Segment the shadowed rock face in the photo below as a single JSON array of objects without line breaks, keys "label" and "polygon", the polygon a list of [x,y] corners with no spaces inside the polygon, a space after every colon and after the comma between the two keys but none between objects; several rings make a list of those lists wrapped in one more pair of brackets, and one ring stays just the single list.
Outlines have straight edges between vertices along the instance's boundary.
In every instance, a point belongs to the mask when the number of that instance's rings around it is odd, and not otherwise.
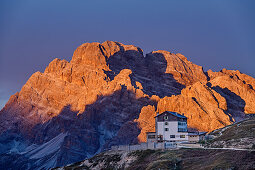
[{"label": "shadowed rock face", "polygon": [[[145,133],[154,130],[156,112],[162,112],[167,110],[183,113],[188,117],[188,127],[206,131],[211,131],[229,124],[234,121],[242,120],[246,113],[255,113],[255,90],[255,79],[237,71],[223,70],[219,72],[204,72],[202,67],[194,64],[181,54],[175,54],[165,51],[154,51],[144,56],[141,49],[132,45],[125,45],[117,42],[107,41],[103,43],[85,43],[76,49],[70,62],[64,60],[56,59],[51,62],[43,73],[37,72],[32,75],[20,91],[11,97],[0,113],[0,145],[4,147],[0,153],[9,153],[8,158],[12,157],[11,153],[28,164],[35,168],[43,167],[47,168],[62,165],[89,157],[112,145],[134,143],[145,141]],[[57,144],[57,148],[50,153],[46,150]],[[35,152],[42,153],[40,158]],[[53,161],[47,162],[49,158]]]}]

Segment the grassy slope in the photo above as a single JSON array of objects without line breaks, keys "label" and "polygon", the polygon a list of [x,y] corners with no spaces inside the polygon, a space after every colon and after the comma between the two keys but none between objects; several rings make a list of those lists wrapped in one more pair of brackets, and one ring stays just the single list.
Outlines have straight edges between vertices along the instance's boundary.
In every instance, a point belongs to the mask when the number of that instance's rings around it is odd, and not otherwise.
[{"label": "grassy slope", "polygon": [[[123,159],[123,152],[121,153],[116,152],[111,154],[107,153],[102,153],[88,160],[90,166],[86,165],[81,166],[81,162],[66,167],[63,169],[93,169],[91,168],[100,169],[125,169],[130,170],[153,169],[162,169],[160,170],[169,169],[192,169],[196,170],[223,169],[255,169],[255,151],[244,151],[222,150],[214,150],[192,149],[182,149],[178,150],[152,150],[136,151],[126,154]],[[125,167],[125,163],[120,166],[117,166],[122,159],[127,160],[130,158],[136,158]],[[101,166],[97,165],[101,164]]]},{"label": "grassy slope", "polygon": [[243,149],[246,145],[248,149],[255,145],[255,118],[252,118],[230,125],[221,129],[217,129],[210,134],[215,136],[215,137],[211,142],[211,146],[222,144],[225,146],[223,147],[231,147],[233,144],[233,147],[238,147],[237,145],[239,144],[243,146]]}]

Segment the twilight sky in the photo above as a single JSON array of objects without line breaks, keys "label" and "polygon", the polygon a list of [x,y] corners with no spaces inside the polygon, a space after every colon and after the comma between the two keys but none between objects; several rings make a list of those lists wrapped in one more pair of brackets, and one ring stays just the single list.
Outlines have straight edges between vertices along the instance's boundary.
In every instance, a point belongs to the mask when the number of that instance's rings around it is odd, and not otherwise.
[{"label": "twilight sky", "polygon": [[155,0],[21,0],[0,0],[0,110],[8,100],[11,95],[20,90],[27,80],[34,72],[39,71],[43,72],[49,62],[56,58],[70,60],[74,50],[81,44],[85,42],[92,42],[96,41],[101,42],[108,40],[118,41],[127,44],[132,44],[141,47],[145,53],[160,49],[183,54],[191,61],[204,67],[205,71],[211,69],[216,72],[224,68],[238,70],[251,76],[255,77],[255,0]]}]

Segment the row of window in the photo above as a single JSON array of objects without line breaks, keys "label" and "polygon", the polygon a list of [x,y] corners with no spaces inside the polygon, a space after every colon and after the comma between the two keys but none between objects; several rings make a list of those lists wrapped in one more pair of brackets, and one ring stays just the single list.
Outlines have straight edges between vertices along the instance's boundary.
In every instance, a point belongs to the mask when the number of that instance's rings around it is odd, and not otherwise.
[{"label": "row of window", "polygon": [[[187,132],[187,128],[178,128],[178,132]],[[165,128],[165,131],[169,131],[169,128]]]},{"label": "row of window", "polygon": [[[170,135],[170,138],[175,138],[177,136],[173,135]],[[180,138],[185,138],[185,135],[180,135]]]},{"label": "row of window", "polygon": [[[156,135],[148,135],[148,139],[155,139],[156,137]],[[175,138],[179,136],[178,134],[178,136],[176,135],[170,135],[170,138]],[[185,138],[185,135],[180,135],[180,139],[181,138]]]}]

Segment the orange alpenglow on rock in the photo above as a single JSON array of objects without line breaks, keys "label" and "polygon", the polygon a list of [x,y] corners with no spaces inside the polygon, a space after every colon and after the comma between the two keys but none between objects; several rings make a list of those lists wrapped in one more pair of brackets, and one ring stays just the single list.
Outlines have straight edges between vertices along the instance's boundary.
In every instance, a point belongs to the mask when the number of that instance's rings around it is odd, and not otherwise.
[{"label": "orange alpenglow on rock", "polygon": [[[33,130],[57,119],[71,116],[67,114],[66,108],[75,115],[71,120],[81,129],[85,127],[89,130],[95,131],[96,135],[84,141],[87,145],[96,145],[90,154],[96,153],[98,146],[105,148],[115,144],[121,144],[141,142],[146,141],[146,132],[155,131],[155,118],[156,112],[172,111],[184,114],[188,119],[188,127],[204,131],[211,131],[243,119],[247,113],[255,113],[255,79],[238,71],[233,71],[224,69],[219,72],[208,71],[204,72],[202,67],[194,64],[181,54],[175,54],[165,51],[154,51],[144,56],[142,50],[138,47],[111,41],[107,41],[103,43],[85,43],[76,49],[70,62],[58,59],[53,60],[48,66],[43,73],[37,72],[33,74],[19,92],[12,96],[0,113],[0,134],[9,129],[14,129],[18,127],[19,131],[31,140],[39,139],[42,143],[45,139]],[[59,132],[72,131],[60,127]],[[48,132],[53,137],[53,132]],[[64,109],[66,115],[62,115]],[[56,123],[63,123],[61,120]],[[49,135],[45,132],[45,136]]]}]

